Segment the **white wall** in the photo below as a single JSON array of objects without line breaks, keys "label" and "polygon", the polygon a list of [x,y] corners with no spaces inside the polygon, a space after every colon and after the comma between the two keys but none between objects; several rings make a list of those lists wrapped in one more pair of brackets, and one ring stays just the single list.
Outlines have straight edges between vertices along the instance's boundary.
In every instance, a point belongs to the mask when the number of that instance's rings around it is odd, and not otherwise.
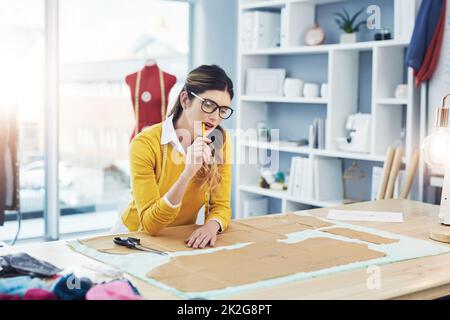
[{"label": "white wall", "polygon": [[[236,76],[237,72],[237,62],[238,26],[238,0],[196,0],[193,10],[192,23],[192,55],[192,67],[194,68],[202,64],[216,64],[223,68],[232,80],[235,88],[236,93],[237,80]],[[236,183],[236,174],[234,165],[233,169],[231,206],[233,211],[235,210],[234,198]],[[225,127],[231,129],[236,128],[236,119],[234,115],[223,123]],[[235,108],[237,99],[235,96],[233,105]],[[232,144],[236,146],[235,139]]]},{"label": "white wall", "polygon": [[[202,64],[216,64],[224,69],[236,85],[237,38],[237,16],[238,0],[197,0],[194,6],[192,23],[193,25],[193,45],[192,49],[193,57],[193,68]],[[227,121],[227,127],[230,128],[234,127],[234,121]]]}]

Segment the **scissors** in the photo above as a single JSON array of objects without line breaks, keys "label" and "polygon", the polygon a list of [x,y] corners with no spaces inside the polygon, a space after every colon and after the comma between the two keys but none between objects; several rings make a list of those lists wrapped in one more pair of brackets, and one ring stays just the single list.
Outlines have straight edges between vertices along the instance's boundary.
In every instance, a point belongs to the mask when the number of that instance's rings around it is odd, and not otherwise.
[{"label": "scissors", "polygon": [[166,252],[142,246],[139,238],[127,237],[128,238],[114,237],[113,242],[118,245],[127,247],[128,248],[142,251],[151,252],[158,254],[164,255],[168,254]]}]

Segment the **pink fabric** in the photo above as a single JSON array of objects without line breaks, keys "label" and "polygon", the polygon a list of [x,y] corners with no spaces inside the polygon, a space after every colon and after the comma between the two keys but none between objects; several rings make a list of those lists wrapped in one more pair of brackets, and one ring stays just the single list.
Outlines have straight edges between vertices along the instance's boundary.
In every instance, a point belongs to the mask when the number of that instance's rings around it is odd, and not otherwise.
[{"label": "pink fabric", "polygon": [[46,290],[37,288],[32,288],[34,289],[29,289],[25,294],[23,299],[26,300],[57,300],[56,296],[51,292]]},{"label": "pink fabric", "polygon": [[86,300],[142,300],[142,297],[134,293],[133,289],[131,287],[127,282],[121,281],[114,281],[105,284],[101,284],[93,287],[87,292],[86,296]]}]

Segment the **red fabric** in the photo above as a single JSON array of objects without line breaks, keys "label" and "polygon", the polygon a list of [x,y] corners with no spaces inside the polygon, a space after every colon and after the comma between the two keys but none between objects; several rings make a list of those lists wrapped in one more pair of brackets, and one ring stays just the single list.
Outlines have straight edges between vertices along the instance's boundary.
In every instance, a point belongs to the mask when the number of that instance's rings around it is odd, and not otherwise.
[{"label": "red fabric", "polygon": [[[146,127],[162,122],[161,115],[161,92],[159,72],[159,68],[157,64],[150,66],[145,66],[141,71],[141,76],[139,92],[139,119],[138,132],[140,132]],[[176,82],[176,77],[163,71],[163,78],[165,86],[165,102],[166,100],[165,110],[167,111],[168,98],[170,90]],[[126,76],[125,80],[130,89],[134,113],[136,112],[135,99],[135,93],[137,76],[137,72]],[[145,103],[141,98],[143,92],[148,91],[151,95],[151,100]],[[130,141],[135,137],[135,126],[131,135]]]},{"label": "red fabric", "polygon": [[24,300],[57,300],[57,298],[52,292],[42,289],[36,288],[31,289],[27,290],[24,296]]},{"label": "red fabric", "polygon": [[446,13],[446,1],[443,1],[440,14],[439,21],[428,48],[423,62],[419,70],[414,72],[416,79],[416,87],[419,87],[420,83],[430,79],[436,68],[439,58],[442,45],[442,41],[444,32]]}]

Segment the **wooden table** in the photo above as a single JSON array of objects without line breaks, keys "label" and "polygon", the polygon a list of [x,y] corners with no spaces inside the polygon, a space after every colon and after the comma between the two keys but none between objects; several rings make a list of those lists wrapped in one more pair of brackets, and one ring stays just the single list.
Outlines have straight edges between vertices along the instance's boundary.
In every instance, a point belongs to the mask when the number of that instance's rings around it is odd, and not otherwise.
[{"label": "wooden table", "polygon": [[[367,289],[367,282],[369,275],[366,269],[362,269],[339,273],[313,279],[299,281],[270,288],[260,289],[228,297],[230,299],[432,299],[444,296],[450,295],[450,253],[441,255],[416,259],[395,263],[380,266],[381,284],[380,289]],[[357,224],[429,241],[428,236],[429,230],[437,224],[438,206],[405,200],[382,200],[384,201],[368,202],[341,206],[335,208],[344,209],[386,211],[401,211],[404,215],[405,223],[354,222]],[[26,252],[38,258],[44,259],[62,268],[72,265],[82,265],[92,259],[71,250],[63,241],[33,244],[0,249],[0,255],[19,252]],[[140,280],[130,276],[130,280],[136,285],[144,297],[151,299],[179,299],[173,295]],[[306,211],[315,216],[325,218],[330,208],[323,208]]]}]

